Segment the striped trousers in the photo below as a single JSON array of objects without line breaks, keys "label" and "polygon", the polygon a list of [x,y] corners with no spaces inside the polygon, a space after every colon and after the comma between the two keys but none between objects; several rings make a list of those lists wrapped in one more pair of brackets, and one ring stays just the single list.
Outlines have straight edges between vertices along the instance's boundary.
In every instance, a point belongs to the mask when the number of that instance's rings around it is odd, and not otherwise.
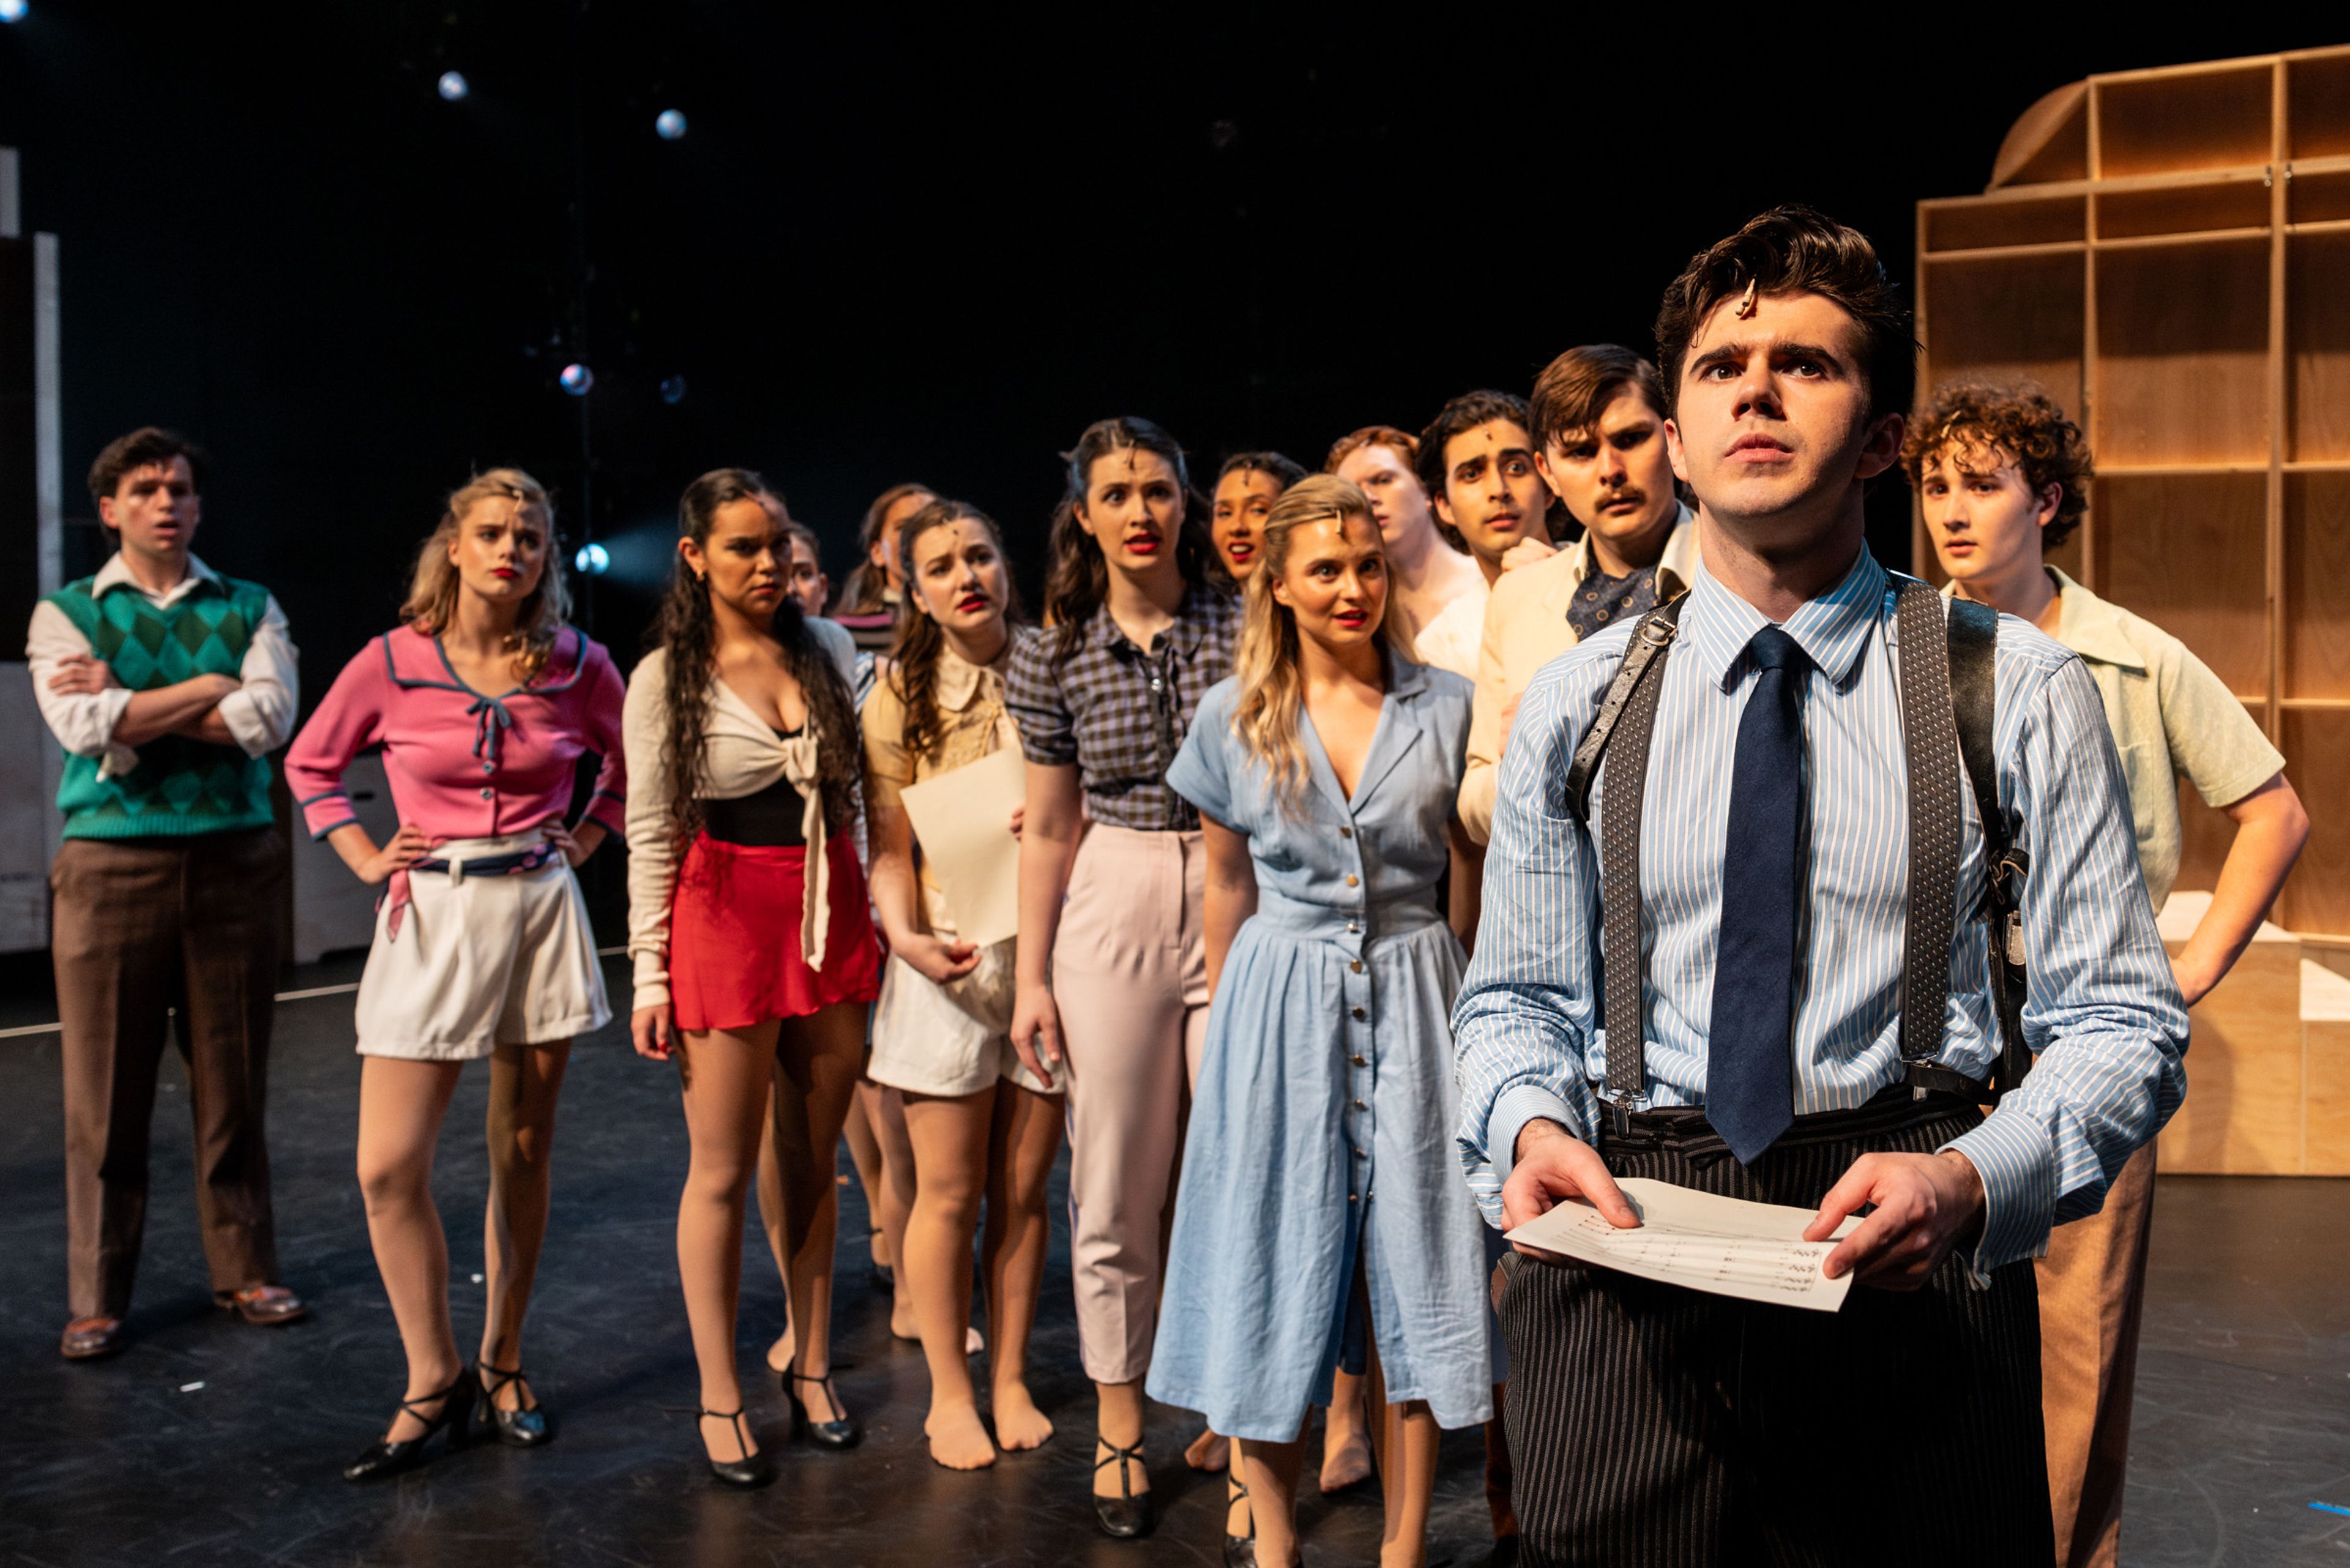
[{"label": "striped trousers", "polygon": [[[1592,1267],[1547,1264],[1513,1252],[1500,1309],[1511,1362],[1505,1413],[1524,1560],[1531,1563],[1706,1568],[1715,1565],[2047,1565],[2054,1554],[2043,1439],[2036,1293],[2029,1262],[1996,1270],[1988,1291],[1970,1288],[1955,1256],[1919,1292],[1898,1293],[1856,1285],[1836,1314],[1715,1296]],[[1611,1170],[1747,1199],[1813,1207],[1863,1152],[1928,1152],[1981,1120],[1975,1109],[1951,1103],[1911,1126],[1850,1136],[1822,1135],[1839,1115],[1804,1118],[1750,1170],[1728,1157],[1693,1157],[1650,1137],[1603,1135],[1601,1152]]]}]

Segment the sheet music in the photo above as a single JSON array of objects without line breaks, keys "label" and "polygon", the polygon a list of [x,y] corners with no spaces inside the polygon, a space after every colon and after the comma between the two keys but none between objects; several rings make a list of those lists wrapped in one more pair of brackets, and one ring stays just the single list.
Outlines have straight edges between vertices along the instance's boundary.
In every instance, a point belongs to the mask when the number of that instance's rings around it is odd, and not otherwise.
[{"label": "sheet music", "polygon": [[924,857],[936,874],[959,938],[984,947],[1017,934],[1018,840],[1011,831],[1012,812],[1024,802],[1024,765],[1021,750],[1014,746],[996,751],[973,763],[905,787],[900,796]]},{"label": "sheet music", "polygon": [[1617,1183],[1643,1221],[1638,1228],[1617,1229],[1583,1199],[1571,1199],[1507,1234],[1512,1241],[1659,1282],[1739,1298],[1832,1312],[1840,1309],[1852,1283],[1850,1274],[1830,1281],[1821,1273],[1821,1264],[1838,1241],[1859,1223],[1848,1217],[1827,1241],[1806,1242],[1800,1236],[1816,1210],[1759,1203],[1703,1193],[1652,1179],[1624,1178]]}]

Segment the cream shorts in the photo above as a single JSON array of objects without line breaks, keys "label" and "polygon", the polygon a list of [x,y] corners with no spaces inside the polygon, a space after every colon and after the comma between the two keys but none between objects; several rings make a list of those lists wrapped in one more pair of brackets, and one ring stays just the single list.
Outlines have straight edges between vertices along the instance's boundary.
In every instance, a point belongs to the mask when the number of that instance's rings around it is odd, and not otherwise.
[{"label": "cream shorts", "polygon": [[[359,1054],[432,1062],[487,1058],[498,1045],[560,1042],[601,1027],[612,1017],[584,900],[571,868],[559,855],[534,872],[460,877],[433,871],[411,874],[411,896],[397,939],[389,935],[390,898],[378,911],[375,935],[358,995],[356,1017]],[[535,833],[447,842],[432,853],[451,861],[510,853],[540,841]]]},{"label": "cream shorts", "polygon": [[896,955],[889,960],[872,1026],[872,1048],[866,1075],[875,1083],[924,1095],[951,1097],[972,1095],[1003,1079],[1044,1095],[1059,1092],[1022,1065],[1007,1034],[1014,987],[1015,938],[983,949],[976,969],[944,988],[931,981]]}]

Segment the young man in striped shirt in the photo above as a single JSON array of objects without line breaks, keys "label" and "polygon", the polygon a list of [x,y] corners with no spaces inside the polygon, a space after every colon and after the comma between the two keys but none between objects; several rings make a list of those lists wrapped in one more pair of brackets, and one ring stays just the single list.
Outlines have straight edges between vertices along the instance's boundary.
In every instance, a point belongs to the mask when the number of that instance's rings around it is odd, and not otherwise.
[{"label": "young man in striped shirt", "polygon": [[[1674,469],[1697,494],[1700,563],[1640,722],[1617,730],[1583,814],[1568,790],[1571,763],[1634,639],[1615,627],[1550,663],[1527,688],[1502,766],[1479,945],[1457,1007],[1464,1161],[1490,1219],[1512,1226],[1578,1196],[1618,1226],[1638,1223],[1615,1179],[1634,1174],[1735,1197],[1815,1209],[1812,1239],[1869,1210],[1825,1264],[1860,1284],[1833,1315],[1754,1303],[1518,1254],[1500,1309],[1511,1349],[1510,1432],[1526,1554],[1538,1563],[2022,1563],[2052,1560],[2032,1270],[2053,1223],[2093,1212],[2130,1154],[2152,1137],[2182,1097],[2186,1017],[2142,887],[2124,788],[2095,690],[2076,657],[2022,621],[1997,624],[1994,747],[1998,810],[2032,862],[2020,911],[2032,985],[2022,1023],[2036,1065],[1986,1119],[1976,1107],[2002,1049],[1982,919],[1985,845],[1950,732],[1908,687],[1939,670],[1946,600],[1901,590],[1864,547],[1863,489],[1897,462],[1915,375],[1909,324],[1866,239],[1804,209],[1779,208],[1698,256],[1667,292],[1658,327]],[[1911,900],[1912,835],[1957,857],[1948,901]],[[1602,856],[1615,897],[1638,888],[1637,924],[1602,937]],[[1904,710],[1944,748],[1912,781]]]}]

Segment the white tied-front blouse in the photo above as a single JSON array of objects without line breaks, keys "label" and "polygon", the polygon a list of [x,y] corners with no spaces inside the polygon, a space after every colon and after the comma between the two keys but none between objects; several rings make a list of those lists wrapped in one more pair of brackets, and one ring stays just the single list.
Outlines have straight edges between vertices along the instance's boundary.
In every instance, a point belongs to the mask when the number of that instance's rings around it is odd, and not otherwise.
[{"label": "white tied-front blouse", "polygon": [[[660,754],[667,726],[666,650],[655,649],[639,662],[629,682],[621,726],[629,780],[626,816],[629,850],[629,940],[636,1009],[663,1005],[670,1001],[668,961],[670,919],[679,849],[669,829],[674,786]],[[828,863],[825,805],[818,784],[819,747],[827,742],[811,718],[798,733],[785,736],[774,729],[723,680],[713,677],[705,738],[704,799],[735,799],[756,794],[784,778],[804,797],[803,834],[806,849],[801,937],[802,955],[811,969],[820,969],[828,932]],[[856,652],[846,630],[828,621],[811,619],[806,624],[847,681]],[[839,742],[856,745],[854,735]]]}]

